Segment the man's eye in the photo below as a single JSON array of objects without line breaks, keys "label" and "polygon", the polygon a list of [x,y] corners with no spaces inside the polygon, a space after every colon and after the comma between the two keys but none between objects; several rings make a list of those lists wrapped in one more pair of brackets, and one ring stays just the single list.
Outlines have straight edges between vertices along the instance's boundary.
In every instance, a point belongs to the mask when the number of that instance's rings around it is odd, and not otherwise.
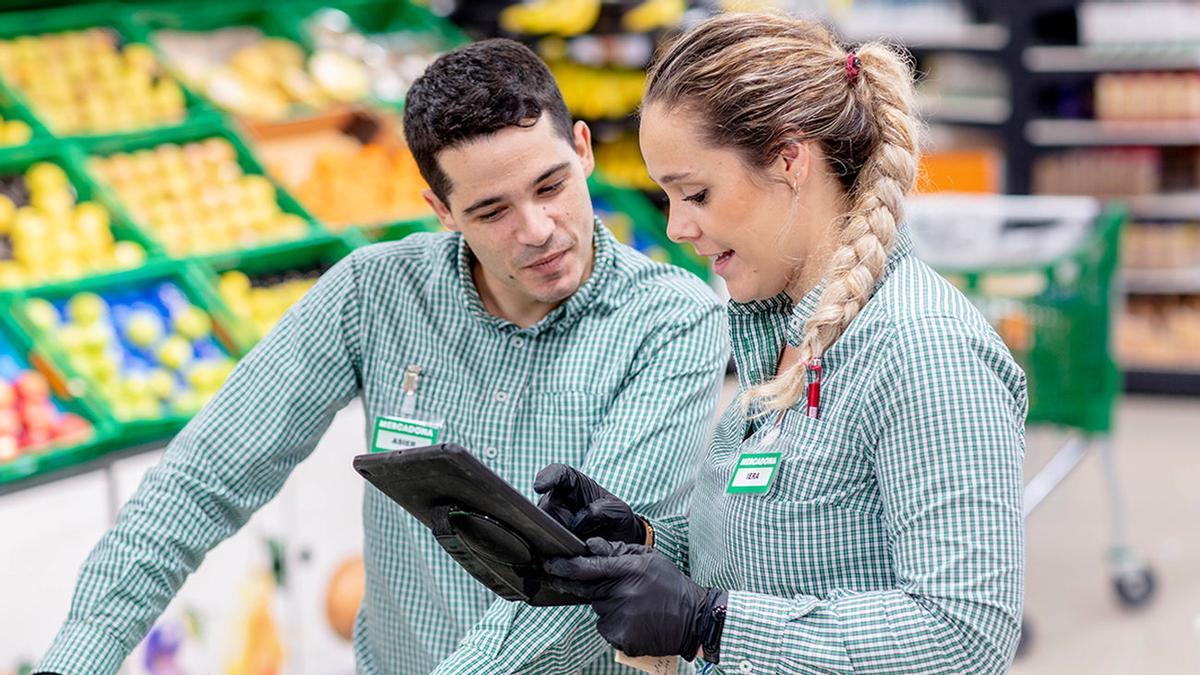
[{"label": "man's eye", "polygon": [[480,220],[487,221],[492,221],[496,220],[503,215],[504,211],[503,209],[498,209],[484,213],[479,216]]},{"label": "man's eye", "polygon": [[564,187],[565,183],[565,179],[552,185],[544,187],[538,191],[539,193],[544,195],[547,194],[551,194],[555,193],[559,191]]},{"label": "man's eye", "polygon": [[683,197],[683,201],[693,202],[699,205],[704,204],[707,198],[707,190],[702,190],[694,194]]}]

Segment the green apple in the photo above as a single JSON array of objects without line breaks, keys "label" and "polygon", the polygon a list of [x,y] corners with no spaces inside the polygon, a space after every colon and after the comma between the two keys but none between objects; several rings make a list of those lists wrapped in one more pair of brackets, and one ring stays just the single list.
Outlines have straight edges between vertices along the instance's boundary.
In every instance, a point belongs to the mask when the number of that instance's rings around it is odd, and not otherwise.
[{"label": "green apple", "polygon": [[147,310],[136,310],[128,319],[125,328],[126,337],[133,344],[139,347],[148,348],[159,340],[162,336],[162,322],[157,313]]},{"label": "green apple", "polygon": [[30,322],[40,331],[51,332],[59,328],[60,318],[57,310],[51,302],[41,298],[34,298],[25,302],[24,307],[25,313]]},{"label": "green apple", "polygon": [[75,294],[67,303],[67,313],[75,324],[82,326],[89,325],[96,322],[106,315],[108,307],[104,300],[98,294],[87,292]]},{"label": "green apple", "polygon": [[177,335],[172,335],[163,341],[159,347],[157,355],[160,362],[165,366],[174,370],[179,370],[192,360],[193,350],[191,343],[186,339]]}]

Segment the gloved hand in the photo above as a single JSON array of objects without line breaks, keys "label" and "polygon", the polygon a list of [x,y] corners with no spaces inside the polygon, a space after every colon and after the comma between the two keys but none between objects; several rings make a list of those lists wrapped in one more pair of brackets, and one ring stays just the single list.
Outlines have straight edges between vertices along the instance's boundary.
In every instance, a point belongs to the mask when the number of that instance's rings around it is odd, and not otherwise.
[{"label": "gloved hand", "polygon": [[543,495],[537,505],[582,540],[594,537],[634,544],[643,544],[646,540],[646,529],[642,520],[635,515],[630,506],[610,493],[589,477],[575,469],[562,464],[551,464],[542,469],[535,478],[533,491]]},{"label": "gloved hand", "polygon": [[[690,661],[696,656],[703,640],[718,641],[723,621],[714,614],[714,608],[725,606],[728,594],[725,590],[703,588],[691,580],[661,554],[645,546],[610,542],[597,537],[586,541],[590,556],[571,558],[556,558],[546,562],[544,568],[548,574],[543,583],[557,590],[587,599],[599,617],[597,629],[610,644],[630,656],[662,656],[679,655]],[[705,654],[706,659],[716,662],[717,654]]]}]

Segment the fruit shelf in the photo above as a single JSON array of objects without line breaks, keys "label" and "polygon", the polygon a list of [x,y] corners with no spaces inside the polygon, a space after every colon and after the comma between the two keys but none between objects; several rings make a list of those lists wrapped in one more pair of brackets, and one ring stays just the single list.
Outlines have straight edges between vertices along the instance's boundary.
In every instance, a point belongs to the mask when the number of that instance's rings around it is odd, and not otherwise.
[{"label": "fruit shelf", "polygon": [[163,251],[123,214],[101,200],[98,187],[85,172],[82,155],[75,145],[56,142],[35,142],[22,146],[0,149],[0,176],[5,194],[0,197],[0,245],[0,259],[0,274],[0,288],[31,287],[139,267],[149,259],[162,257]]},{"label": "fruit shelf", "polygon": [[[0,129],[0,148],[9,148],[22,146],[28,143],[42,141],[49,137],[50,133],[29,109],[18,100],[17,96],[7,89],[0,82],[0,120],[4,121]],[[24,125],[25,129],[13,130],[14,122],[17,127]],[[28,139],[22,138],[28,134]]]},{"label": "fruit shelf", "polygon": [[130,32],[151,45],[171,70],[186,83],[190,83],[213,107],[238,116],[245,121],[275,121],[302,116],[347,103],[361,101],[366,95],[365,75],[357,63],[347,64],[345,58],[312,59],[296,15],[283,3],[209,2],[162,2],[133,8],[123,14],[124,23]]},{"label": "fruit shelf", "polygon": [[50,366],[69,383],[70,390],[94,401],[116,421],[119,446],[165,439],[178,432],[220,386],[242,352],[236,334],[236,323],[194,262],[161,261],[124,274],[47,287],[11,296],[12,316],[21,330],[46,354]]},{"label": "fruit shelf", "polygon": [[[165,73],[145,43],[130,34],[119,5],[101,2],[78,6],[5,13],[0,29],[0,40],[5,43],[0,52],[0,100],[14,106],[36,122],[35,129],[60,138],[75,138],[120,136],[161,125],[213,116],[213,109],[187,87]],[[84,39],[83,31],[99,28],[109,31],[114,41]],[[90,117],[83,119],[75,113],[88,108]],[[137,73],[122,80],[122,69]],[[13,76],[20,72],[27,81],[20,83]],[[30,85],[40,90],[31,97]],[[46,105],[36,104],[33,99],[40,98]],[[71,90],[71,77],[78,86]]]},{"label": "fruit shelf", "polygon": [[[241,137],[219,120],[211,119],[181,126],[159,129],[131,138],[94,140],[81,143],[104,202],[143,230],[170,258],[205,257],[241,248],[264,246],[329,234],[287,191],[272,181]],[[181,146],[201,152],[232,153],[239,176],[225,176],[227,189],[221,194],[211,194],[216,182],[208,183],[202,171],[228,169],[224,166],[194,167]],[[108,179],[120,176],[126,171],[132,172],[133,191],[122,192]],[[118,157],[133,167],[114,168],[111,161]],[[253,197],[245,179],[253,177],[258,197]],[[200,145],[217,138],[217,146],[201,151]],[[228,164],[229,157],[217,157],[216,164]],[[148,162],[152,166],[139,168],[135,164]],[[140,208],[127,198],[134,197]]]},{"label": "fruit shelf", "polygon": [[234,337],[243,352],[248,352],[316,280],[325,271],[351,252],[354,244],[343,237],[329,236],[280,245],[276,247],[228,254],[211,258],[198,268],[217,291],[226,311],[237,323],[238,329]]},{"label": "fruit shelf", "polygon": [[[0,486],[21,481],[93,458],[110,446],[115,439],[114,421],[92,400],[70,393],[67,383],[49,364],[48,360],[11,321],[7,311],[0,315]],[[4,295],[0,300],[7,308],[12,298]]]}]

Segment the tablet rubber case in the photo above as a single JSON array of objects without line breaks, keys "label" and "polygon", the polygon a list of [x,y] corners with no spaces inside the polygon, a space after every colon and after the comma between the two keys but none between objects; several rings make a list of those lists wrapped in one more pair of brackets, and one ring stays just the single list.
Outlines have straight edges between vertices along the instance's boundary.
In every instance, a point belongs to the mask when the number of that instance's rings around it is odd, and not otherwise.
[{"label": "tablet rubber case", "polygon": [[587,604],[585,600],[542,587],[542,563],[551,557],[584,555],[586,549],[579,539],[541,510],[463,448],[452,443],[433,446],[359,455],[352,461],[356,471],[429,528],[441,546],[466,570],[502,598],[523,601],[534,606]]}]

